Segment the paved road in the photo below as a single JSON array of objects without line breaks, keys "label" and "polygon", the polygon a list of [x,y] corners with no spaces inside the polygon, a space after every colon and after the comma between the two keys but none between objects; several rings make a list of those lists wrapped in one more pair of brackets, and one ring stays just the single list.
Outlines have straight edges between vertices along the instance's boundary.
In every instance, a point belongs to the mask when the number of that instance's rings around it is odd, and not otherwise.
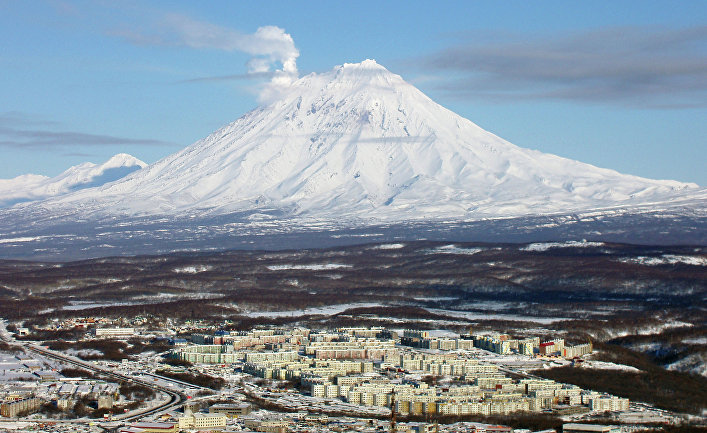
[{"label": "paved road", "polygon": [[165,412],[184,403],[187,399],[186,395],[182,393],[148,381],[114,372],[97,366],[93,364],[41,346],[25,343],[24,346],[28,350],[59,361],[93,371],[118,380],[141,385],[156,391],[165,393],[170,396],[169,400],[163,404],[153,408],[147,408],[136,413],[132,413],[126,417],[117,416],[113,419],[119,419],[125,421],[130,421],[139,419],[147,416]]},{"label": "paved road", "polygon": [[[40,354],[49,358],[55,359],[67,364],[74,365],[118,380],[141,385],[156,391],[165,393],[170,397],[168,401],[162,404],[152,408],[146,408],[137,412],[130,412],[127,416],[119,415],[114,416],[114,420],[129,421],[133,421],[148,416],[163,413],[181,405],[187,400],[187,396],[183,393],[149,381],[118,373],[95,365],[95,364],[40,346],[26,342],[16,341],[6,329],[7,322],[0,319],[0,339],[10,343],[20,344],[27,350]],[[167,377],[162,379],[169,380]]]}]

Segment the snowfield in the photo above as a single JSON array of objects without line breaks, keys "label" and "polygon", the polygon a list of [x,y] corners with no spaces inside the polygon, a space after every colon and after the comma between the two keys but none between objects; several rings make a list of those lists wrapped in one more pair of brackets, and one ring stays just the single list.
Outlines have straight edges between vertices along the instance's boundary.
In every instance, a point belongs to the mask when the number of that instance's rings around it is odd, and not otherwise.
[{"label": "snowfield", "polygon": [[642,256],[631,258],[620,259],[619,261],[625,263],[631,263],[649,266],[669,265],[678,264],[684,264],[696,266],[707,266],[707,257],[674,255],[665,254],[657,257],[652,257]]},{"label": "snowfield", "polygon": [[599,247],[605,244],[602,242],[589,242],[585,240],[579,241],[555,242],[537,243],[530,244],[520,249],[524,251],[532,251],[541,252],[549,250],[555,248],[571,248],[594,247]]},{"label": "snowfield", "polygon": [[316,264],[300,265],[294,264],[272,265],[266,267],[270,270],[276,271],[281,270],[313,270],[317,271],[322,270],[331,270],[351,268],[353,267],[352,265],[333,263],[327,264]]},{"label": "snowfield", "polygon": [[671,370],[694,373],[707,377],[707,350],[706,352],[694,353],[671,364],[667,365],[667,369]]},{"label": "snowfield", "polygon": [[642,371],[632,366],[610,362],[589,360],[585,360],[581,367],[595,369],[618,370],[628,372],[634,372],[638,373]]},{"label": "snowfield", "polygon": [[391,250],[400,249],[405,247],[405,244],[399,243],[396,243],[392,244],[383,244],[372,247],[371,249],[387,250]]},{"label": "snowfield", "polygon": [[208,271],[212,269],[214,267],[207,265],[197,265],[195,266],[188,266],[174,269],[173,272],[178,273],[183,273],[194,274]]},{"label": "snowfield", "polygon": [[10,238],[0,239],[0,244],[12,243],[29,242],[36,241],[41,239],[45,237],[41,236],[35,236],[33,237],[28,237]]},{"label": "snowfield", "polygon": [[239,314],[250,317],[285,317],[289,316],[293,317],[300,316],[323,315],[329,316],[340,313],[348,309],[357,308],[363,308],[378,307],[384,305],[379,303],[348,303],[344,304],[330,305],[321,307],[309,308],[301,310],[279,311],[264,311],[242,312]]},{"label": "snowfield", "polygon": [[434,249],[428,250],[428,254],[450,254],[471,255],[476,254],[485,250],[482,248],[461,248],[456,246],[452,244],[438,247]]}]

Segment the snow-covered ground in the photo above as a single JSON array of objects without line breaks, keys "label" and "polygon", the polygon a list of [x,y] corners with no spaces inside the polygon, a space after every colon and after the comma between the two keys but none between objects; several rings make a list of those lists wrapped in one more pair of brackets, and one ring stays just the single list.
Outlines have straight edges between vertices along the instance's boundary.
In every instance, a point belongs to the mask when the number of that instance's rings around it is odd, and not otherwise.
[{"label": "snow-covered ground", "polygon": [[345,304],[339,304],[320,307],[309,308],[301,310],[277,311],[248,311],[239,313],[242,315],[250,317],[276,317],[318,315],[331,315],[340,313],[348,309],[355,308],[365,308],[382,306],[384,304],[376,303],[349,303]]},{"label": "snow-covered ground", "polygon": [[484,248],[462,248],[453,244],[449,245],[441,246],[426,251],[431,254],[448,254],[471,255],[476,254],[484,250]]},{"label": "snow-covered ground", "polygon": [[632,366],[610,362],[590,360],[586,360],[582,365],[583,368],[599,369],[612,370],[618,370],[628,372],[641,372],[641,370]]},{"label": "snow-covered ground", "polygon": [[597,247],[605,245],[603,242],[591,242],[584,240],[579,241],[553,242],[537,243],[533,243],[519,249],[525,251],[532,251],[541,252],[549,250],[549,249],[558,248]]},{"label": "snow-covered ground", "polygon": [[196,265],[192,266],[188,266],[177,268],[176,268],[172,271],[176,273],[181,273],[194,274],[208,271],[212,269],[212,266],[206,265]]},{"label": "snow-covered ground", "polygon": [[377,245],[373,247],[370,249],[388,250],[400,249],[405,247],[405,244],[401,243],[394,243],[392,244],[385,244]]},{"label": "snow-covered ground", "polygon": [[625,329],[614,329],[608,328],[604,329],[605,333],[613,338],[631,335],[642,335],[659,334],[665,330],[673,328],[690,327],[695,326],[691,323],[676,320],[672,320],[670,321],[662,322],[637,328]]},{"label": "snow-covered ground", "polygon": [[626,263],[632,263],[649,266],[667,265],[678,264],[678,263],[696,266],[707,266],[707,257],[703,256],[691,256],[679,255],[665,254],[660,256],[654,257],[643,256],[619,259],[619,261]]},{"label": "snow-covered ground", "polygon": [[284,270],[316,270],[314,271],[323,270],[331,270],[351,268],[353,267],[352,265],[335,263],[328,263],[326,264],[293,264],[271,265],[267,266],[268,269],[273,271]]},{"label": "snow-covered ground", "polygon": [[666,366],[668,370],[687,372],[698,374],[707,377],[707,351],[703,352],[695,353],[688,356]]},{"label": "snow-covered ground", "polygon": [[428,308],[429,311],[435,313],[455,317],[463,318],[471,320],[495,320],[518,321],[523,321],[534,322],[542,324],[547,324],[570,319],[563,317],[540,317],[511,314],[492,314],[451,310],[431,308]]},{"label": "snow-covered ground", "polygon": [[434,297],[436,296],[432,296],[428,297],[414,297],[413,299],[417,301],[451,301],[459,299],[460,298],[452,296],[450,297],[440,296]]},{"label": "snow-covered ground", "polygon": [[78,350],[69,348],[71,349],[64,350],[63,352],[69,355],[77,357],[100,356],[105,355],[101,351],[94,349],[82,349]]},{"label": "snow-covered ground", "polygon": [[8,238],[0,239],[0,244],[14,243],[29,242],[36,241],[47,237],[45,236],[31,236],[33,237],[28,237]]},{"label": "snow-covered ground", "polygon": [[68,305],[64,306],[60,309],[65,310],[74,311],[95,308],[120,306],[139,305],[153,304],[177,299],[211,299],[220,297],[221,295],[217,293],[183,293],[178,295],[173,293],[159,293],[160,294],[138,296],[131,299],[133,301],[108,301],[104,302],[86,301],[70,301]]}]

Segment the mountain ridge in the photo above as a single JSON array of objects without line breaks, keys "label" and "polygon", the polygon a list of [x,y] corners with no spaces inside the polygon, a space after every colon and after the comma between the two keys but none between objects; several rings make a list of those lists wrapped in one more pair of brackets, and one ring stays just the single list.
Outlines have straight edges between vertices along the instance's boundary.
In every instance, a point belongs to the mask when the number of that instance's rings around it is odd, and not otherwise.
[{"label": "mountain ridge", "polygon": [[17,203],[36,201],[59,196],[81,189],[98,186],[115,181],[134,171],[147,166],[144,162],[128,154],[120,153],[113,156],[101,164],[86,162],[73,166],[54,177],[34,174],[24,174],[11,179],[0,179],[0,208],[10,206]]}]

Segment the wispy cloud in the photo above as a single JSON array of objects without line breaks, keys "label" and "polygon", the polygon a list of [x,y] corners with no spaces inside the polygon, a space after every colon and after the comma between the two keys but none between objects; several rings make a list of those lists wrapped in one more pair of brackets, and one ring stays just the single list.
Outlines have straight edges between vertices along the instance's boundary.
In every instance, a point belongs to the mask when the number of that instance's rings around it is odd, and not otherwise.
[{"label": "wispy cloud", "polygon": [[417,60],[425,72],[442,73],[452,77],[437,86],[457,97],[522,100],[527,99],[554,99],[598,102],[657,108],[672,107],[691,107],[707,105],[707,26],[684,29],[645,28],[634,27],[605,29],[569,34],[557,34],[545,37],[532,38],[517,36],[485,40],[482,36]]},{"label": "wispy cloud", "polygon": [[58,122],[47,121],[25,113],[15,112],[0,113],[0,147],[7,147],[33,149],[64,148],[73,148],[77,146],[137,145],[154,146],[173,145],[173,143],[152,139],[145,139],[86,133],[84,132],[60,130]]},{"label": "wispy cloud", "polygon": [[98,156],[97,154],[81,152],[65,152],[67,153],[62,153],[61,156],[66,157],[77,157],[90,158]]},{"label": "wispy cloud", "polygon": [[178,83],[187,83],[210,82],[236,81],[245,80],[249,80],[261,78],[272,78],[274,74],[271,72],[263,72],[259,73],[235,74],[229,75],[215,76],[203,77],[199,77],[188,79],[178,81]]},{"label": "wispy cloud", "polygon": [[[296,61],[299,56],[299,51],[295,46],[293,38],[281,28],[276,26],[261,26],[252,34],[243,33],[235,29],[225,27],[177,13],[166,13],[157,18],[150,28],[131,28],[123,29],[114,33],[132,43],[140,45],[182,46],[194,49],[210,49],[242,52],[253,56],[247,63],[248,74],[254,77],[271,76],[271,82],[261,90],[260,97],[265,102],[294,81],[298,76]],[[241,79],[242,74],[219,77],[189,80],[187,81],[209,81],[233,79]]]}]

